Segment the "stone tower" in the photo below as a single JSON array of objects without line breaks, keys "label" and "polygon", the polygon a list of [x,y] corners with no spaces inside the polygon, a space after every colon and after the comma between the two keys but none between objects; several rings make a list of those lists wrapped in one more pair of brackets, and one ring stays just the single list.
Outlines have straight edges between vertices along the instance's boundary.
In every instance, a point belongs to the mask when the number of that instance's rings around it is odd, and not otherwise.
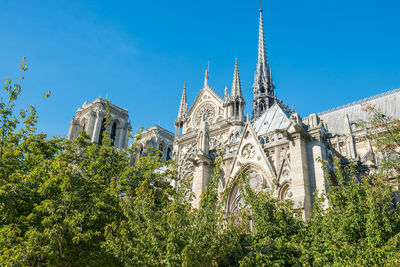
[{"label": "stone tower", "polygon": [[106,102],[103,98],[99,97],[97,99],[90,103],[85,102],[76,112],[71,121],[69,130],[68,139],[71,140],[77,137],[80,130],[84,130],[89,136],[92,142],[101,143],[104,131],[107,130],[110,134],[114,147],[119,148],[126,148],[128,144],[128,134],[131,130],[131,125],[129,119],[128,111],[110,103],[109,108],[111,117],[111,121],[108,127],[110,129],[106,129],[105,120],[106,110],[107,112]]},{"label": "stone tower", "polygon": [[235,59],[234,76],[233,74],[232,90],[230,95],[228,95],[227,90],[227,88],[225,88],[225,100],[224,104],[225,112],[225,118],[234,121],[244,121],[244,110],[245,102],[242,93],[240,80],[237,59]]},{"label": "stone tower", "polygon": [[256,71],[253,86],[254,90],[253,107],[253,118],[257,119],[268,109],[276,102],[276,95],[274,90],[275,88],[272,79],[271,73],[267,59],[265,44],[262,14],[262,9],[260,9],[259,30],[258,55],[258,59]]}]

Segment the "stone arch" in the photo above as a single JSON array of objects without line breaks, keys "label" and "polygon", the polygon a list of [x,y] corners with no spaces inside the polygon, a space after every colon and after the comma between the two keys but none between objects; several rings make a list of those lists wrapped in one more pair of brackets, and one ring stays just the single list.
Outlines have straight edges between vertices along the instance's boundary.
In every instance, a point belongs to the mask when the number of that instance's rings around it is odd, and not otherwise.
[{"label": "stone arch", "polygon": [[236,181],[239,175],[244,172],[244,173],[248,173],[250,171],[255,171],[261,174],[263,178],[269,187],[272,188],[273,183],[272,178],[272,177],[263,167],[256,163],[250,162],[244,165],[230,177],[233,177],[233,181]]},{"label": "stone arch", "polygon": [[110,136],[111,140],[113,146],[117,146],[121,137],[120,129],[121,124],[120,120],[116,119],[111,122]]},{"label": "stone arch", "polygon": [[171,160],[172,158],[172,148],[170,145],[167,149],[166,158],[166,160]]},{"label": "stone arch", "polygon": [[228,196],[226,203],[226,210],[228,214],[234,214],[240,207],[237,206],[238,203],[240,203],[240,195],[238,195],[239,190],[239,186],[238,179],[239,181],[239,176],[243,173],[250,179],[253,181],[249,181],[251,189],[258,190],[268,191],[272,189],[272,183],[271,179],[268,179],[267,173],[259,166],[252,163],[248,163],[240,168],[233,177],[228,185],[230,186]]},{"label": "stone arch", "polygon": [[79,123],[81,127],[80,130],[83,130],[87,132],[88,128],[88,121],[87,117],[83,117],[80,119],[80,123]]},{"label": "stone arch", "polygon": [[144,152],[144,148],[143,144],[140,144],[139,147],[139,156],[142,156]]},{"label": "stone arch", "polygon": [[278,198],[282,200],[289,199],[293,196],[292,195],[290,183],[289,181],[285,181],[279,186],[278,193]]}]

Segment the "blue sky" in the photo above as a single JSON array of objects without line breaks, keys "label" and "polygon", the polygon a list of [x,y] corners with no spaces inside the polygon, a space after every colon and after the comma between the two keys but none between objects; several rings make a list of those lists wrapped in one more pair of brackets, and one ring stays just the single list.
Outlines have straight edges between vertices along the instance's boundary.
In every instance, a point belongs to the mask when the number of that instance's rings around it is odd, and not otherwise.
[{"label": "blue sky", "polygon": [[[246,113],[251,113],[252,85],[257,57],[259,1],[212,0],[192,1],[115,1],[6,1],[0,0],[1,17],[0,78],[18,78],[17,67],[23,55],[28,58],[29,68],[25,78],[20,105],[35,104],[39,111],[39,131],[44,131],[51,135],[67,135],[70,121],[76,109],[86,100],[91,101],[100,96],[109,97],[114,104],[128,109],[135,130],[140,126],[147,127],[157,124],[172,131],[184,82],[186,81],[189,105],[193,102],[203,84],[204,70],[210,61],[210,85],[222,96],[225,85],[231,87],[233,74],[234,58],[238,58],[243,93],[246,101]],[[400,87],[400,21],[398,15],[400,8],[400,1],[391,0],[381,1],[353,1],[288,0],[284,1],[263,1],[265,34],[268,56],[278,97],[302,116],[321,111]],[[41,97],[46,90],[52,90],[52,97],[44,101]]]}]

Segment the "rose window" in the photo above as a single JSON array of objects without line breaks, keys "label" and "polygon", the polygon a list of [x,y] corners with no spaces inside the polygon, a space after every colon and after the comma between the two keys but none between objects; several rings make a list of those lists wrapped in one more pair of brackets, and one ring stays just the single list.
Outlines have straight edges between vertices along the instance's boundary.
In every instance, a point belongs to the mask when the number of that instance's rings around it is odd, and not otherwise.
[{"label": "rose window", "polygon": [[215,116],[216,111],[215,106],[210,103],[207,104],[205,104],[199,108],[194,117],[194,122],[197,127],[201,124],[200,123],[203,119],[204,116],[210,124],[213,120]]}]

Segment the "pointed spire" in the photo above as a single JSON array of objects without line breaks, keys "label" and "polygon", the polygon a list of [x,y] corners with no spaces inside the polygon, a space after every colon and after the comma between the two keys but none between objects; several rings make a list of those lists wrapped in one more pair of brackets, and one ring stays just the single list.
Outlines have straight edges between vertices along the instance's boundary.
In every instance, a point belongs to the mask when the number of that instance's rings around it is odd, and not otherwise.
[{"label": "pointed spire", "polygon": [[264,31],[262,14],[262,10],[260,7],[259,29],[258,52],[258,60],[255,75],[253,86],[254,90],[253,107],[253,117],[257,118],[273,105],[276,101],[275,89],[272,81],[272,77],[267,58],[264,35]]},{"label": "pointed spire", "polygon": [[228,95],[228,86],[225,86],[224,93],[225,99],[227,99]]},{"label": "pointed spire", "polygon": [[241,86],[239,72],[237,58],[235,58],[235,63],[233,80],[232,87],[232,91],[231,93],[233,98],[237,98],[235,97],[241,98],[242,96]]},{"label": "pointed spire", "polygon": [[206,68],[204,82],[204,87],[208,87],[208,83],[209,77],[208,72],[208,68]]},{"label": "pointed spire", "polygon": [[260,7],[259,31],[258,52],[258,59],[256,72],[255,79],[253,87],[257,85],[261,87],[262,86],[263,86],[265,90],[271,83],[271,79],[270,81],[271,76],[267,59],[265,44],[264,31],[262,14],[262,10]]},{"label": "pointed spire", "polygon": [[185,81],[183,91],[181,99],[180,104],[178,115],[178,118],[183,118],[186,113],[187,113],[187,109],[188,105],[187,106],[186,91],[186,83]]}]

